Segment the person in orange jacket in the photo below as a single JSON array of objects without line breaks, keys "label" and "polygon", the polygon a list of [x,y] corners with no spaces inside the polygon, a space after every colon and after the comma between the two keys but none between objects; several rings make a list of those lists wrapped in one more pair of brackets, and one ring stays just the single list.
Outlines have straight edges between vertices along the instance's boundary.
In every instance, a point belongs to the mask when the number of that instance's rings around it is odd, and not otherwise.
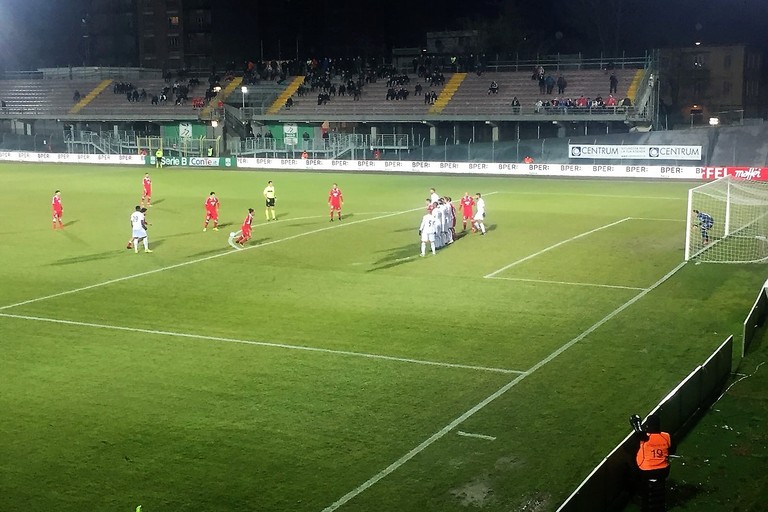
[{"label": "person in orange jacket", "polygon": [[657,414],[650,414],[643,426],[639,415],[633,415],[630,419],[630,423],[635,431],[635,435],[638,445],[635,457],[635,462],[639,472],[642,496],[642,512],[662,512],[666,511],[665,498],[666,491],[665,483],[670,471],[669,457],[673,450],[672,440],[670,434],[662,431],[660,419]]}]

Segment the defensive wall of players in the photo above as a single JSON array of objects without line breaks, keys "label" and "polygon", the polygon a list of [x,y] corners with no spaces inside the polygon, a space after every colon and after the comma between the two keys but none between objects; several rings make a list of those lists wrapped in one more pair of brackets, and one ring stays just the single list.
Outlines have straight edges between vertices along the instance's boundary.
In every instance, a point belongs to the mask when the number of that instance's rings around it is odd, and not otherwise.
[{"label": "defensive wall of players", "polygon": [[[275,169],[279,170],[390,173],[473,175],[506,176],[573,177],[651,179],[713,180],[726,176],[749,180],[768,181],[768,167],[711,166],[617,165],[598,164],[496,163],[418,161],[305,159],[210,157],[171,157],[164,159],[164,167],[202,167],[228,169]],[[156,167],[155,156],[59,153],[12,151],[0,151],[0,161],[46,163],[44,162],[148,166]]]}]

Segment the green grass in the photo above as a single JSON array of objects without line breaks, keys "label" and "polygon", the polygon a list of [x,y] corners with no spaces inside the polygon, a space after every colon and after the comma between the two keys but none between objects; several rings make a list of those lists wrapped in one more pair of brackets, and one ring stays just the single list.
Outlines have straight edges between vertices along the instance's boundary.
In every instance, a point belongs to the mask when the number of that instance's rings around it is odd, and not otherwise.
[{"label": "green grass", "polygon": [[[616,311],[676,267],[683,257],[686,184],[638,182],[168,170],[152,172],[155,204],[149,214],[151,254],[136,254],[123,248],[130,234],[128,218],[139,197],[143,168],[1,165],[0,174],[5,216],[0,235],[2,298],[0,305],[0,491],[3,511],[130,510],[141,503],[144,511],[320,511],[365,484],[339,511],[456,511],[478,506],[490,511],[553,510],[626,433],[628,414],[647,411],[739,326],[764,278],[762,266],[688,265],[624,310]],[[487,193],[489,235],[468,235],[434,257],[419,258],[417,230],[429,186],[457,199],[466,191]],[[227,232],[237,230],[249,206],[257,210],[254,240],[246,251],[235,252],[226,244]],[[203,200],[213,189],[222,201],[222,231],[202,233]],[[346,219],[340,224],[327,222],[326,196],[334,180],[344,190]],[[279,222],[264,224],[261,192],[268,178],[276,181]],[[51,231],[49,201],[54,189],[62,189],[66,230]],[[459,436],[458,430],[495,437],[495,441]],[[581,339],[581,335],[608,316],[609,320]]]}]

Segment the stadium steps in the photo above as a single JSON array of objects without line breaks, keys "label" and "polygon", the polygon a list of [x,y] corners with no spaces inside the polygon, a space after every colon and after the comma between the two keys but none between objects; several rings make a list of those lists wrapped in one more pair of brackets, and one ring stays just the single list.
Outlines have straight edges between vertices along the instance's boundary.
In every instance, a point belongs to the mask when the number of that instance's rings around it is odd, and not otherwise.
[{"label": "stadium steps", "polygon": [[272,104],[267,111],[267,114],[276,114],[285,104],[288,98],[292,97],[293,95],[304,82],[305,76],[296,76],[288,86],[276,99]]},{"label": "stadium steps", "polygon": [[103,91],[112,84],[113,80],[107,79],[102,81],[92,90],[87,94],[78,102],[70,109],[69,114],[77,114]]},{"label": "stadium steps", "polygon": [[227,86],[200,111],[200,117],[203,119],[209,119],[214,108],[219,102],[225,102],[228,97],[238,88],[242,85],[242,77],[235,77]]},{"label": "stadium steps", "polygon": [[[576,100],[582,94],[589,99],[600,95],[607,99],[609,91],[609,74],[604,70],[570,70],[561,72],[568,84],[565,94],[558,96],[556,87],[551,95],[540,94],[538,82],[531,79],[531,71],[505,72],[486,72],[479,76],[471,73],[463,82],[441,114],[446,115],[488,115],[512,112],[511,104],[514,97],[518,98],[524,113],[531,113],[537,100],[549,100],[557,96],[569,97]],[[614,70],[619,82],[616,98],[620,100],[626,97],[629,85],[638,71],[634,69]],[[488,94],[488,89],[491,81],[496,81],[499,87],[499,94]],[[556,71],[550,73],[557,79],[561,73]]]},{"label": "stadium steps", "polygon": [[[109,116],[116,119],[120,117],[127,119],[134,119],[138,117],[147,119],[188,120],[198,118],[198,110],[194,109],[191,99],[202,96],[203,86],[193,87],[189,93],[190,100],[183,105],[175,105],[173,94],[169,92],[169,101],[152,106],[151,99],[153,95],[160,95],[164,87],[169,87],[173,85],[160,78],[145,78],[131,83],[139,92],[143,89],[148,93],[145,101],[129,102],[125,93],[115,93],[113,87],[107,88],[80,111],[79,115],[100,117]],[[112,86],[116,85],[113,80]]]},{"label": "stadium steps", "polygon": [[645,73],[645,70],[639,68],[636,72],[628,88],[627,92],[627,96],[631,101],[633,106],[636,104],[636,95],[638,91],[639,86]]},{"label": "stadium steps", "polygon": [[467,73],[455,73],[448,81],[435,102],[428,111],[432,114],[437,114],[443,111],[461,85],[464,80],[467,76]]}]

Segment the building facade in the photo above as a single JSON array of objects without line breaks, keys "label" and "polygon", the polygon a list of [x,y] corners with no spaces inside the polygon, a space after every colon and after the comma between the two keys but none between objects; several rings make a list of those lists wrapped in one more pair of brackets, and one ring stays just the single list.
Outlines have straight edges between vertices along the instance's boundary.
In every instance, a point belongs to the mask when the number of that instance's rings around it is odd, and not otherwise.
[{"label": "building facade", "polygon": [[752,117],[761,117],[765,114],[762,100],[765,96],[763,89],[764,79],[763,50],[743,45],[723,46],[712,46],[698,45],[692,47],[667,49],[661,50],[660,73],[661,99],[669,108],[671,115],[680,115],[684,123],[698,124],[707,123],[710,118],[717,117],[727,121]]},{"label": "building facade", "polygon": [[136,66],[171,70],[186,69],[209,70],[212,61],[213,25],[211,0],[90,0],[82,27],[85,44],[85,64],[103,66]]}]

